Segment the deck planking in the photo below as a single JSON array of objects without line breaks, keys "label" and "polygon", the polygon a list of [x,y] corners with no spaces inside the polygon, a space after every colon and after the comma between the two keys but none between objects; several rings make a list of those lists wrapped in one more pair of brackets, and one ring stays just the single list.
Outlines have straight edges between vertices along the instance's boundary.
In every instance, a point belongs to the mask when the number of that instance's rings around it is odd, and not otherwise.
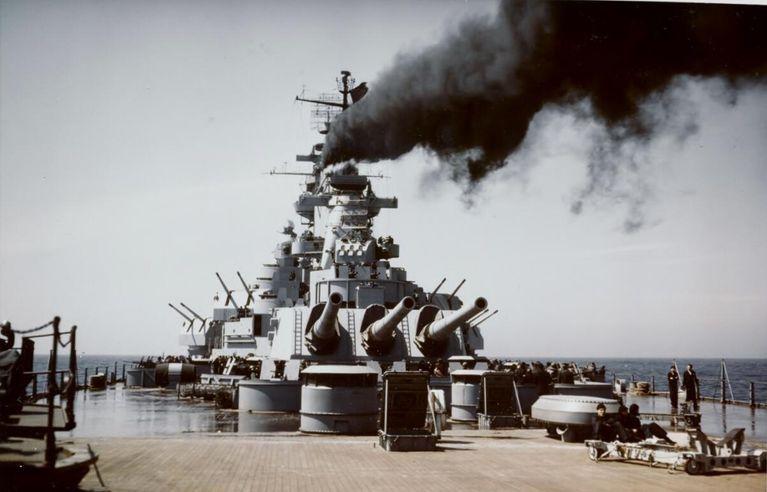
[{"label": "deck planking", "polygon": [[[516,429],[486,432],[456,430],[445,433],[436,452],[388,453],[381,449],[375,437],[312,436],[295,433],[245,434],[194,434],[170,437],[93,439],[88,441],[100,456],[99,468],[109,489],[115,491],[139,491],[152,490],[183,491],[192,490],[240,492],[310,490],[317,492],[345,490],[402,492],[408,490],[444,492],[458,488],[481,490],[517,489],[534,491],[585,490],[592,492],[622,490],[693,490],[697,492],[728,490],[767,490],[767,474],[732,470],[705,476],[690,476],[681,471],[670,473],[663,467],[650,468],[647,464],[630,464],[615,462],[590,462],[584,444],[567,444],[545,437],[545,430]],[[91,471],[80,486],[85,490],[99,488],[95,472]]]}]

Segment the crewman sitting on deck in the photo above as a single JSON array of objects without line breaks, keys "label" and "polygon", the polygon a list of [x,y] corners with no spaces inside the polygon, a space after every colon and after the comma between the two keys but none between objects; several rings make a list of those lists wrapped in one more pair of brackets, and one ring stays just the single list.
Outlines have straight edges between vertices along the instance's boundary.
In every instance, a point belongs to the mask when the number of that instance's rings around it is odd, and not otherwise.
[{"label": "crewman sitting on deck", "polygon": [[607,442],[611,442],[617,439],[623,442],[628,442],[628,436],[624,428],[619,421],[612,416],[606,415],[606,407],[603,403],[599,403],[596,408],[596,414],[592,420],[592,438]]}]

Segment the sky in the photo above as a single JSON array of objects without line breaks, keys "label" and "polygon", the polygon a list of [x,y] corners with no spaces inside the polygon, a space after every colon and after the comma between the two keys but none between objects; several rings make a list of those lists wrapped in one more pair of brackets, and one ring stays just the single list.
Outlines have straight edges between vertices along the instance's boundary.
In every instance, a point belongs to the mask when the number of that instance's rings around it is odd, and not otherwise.
[{"label": "sky", "polygon": [[[288,218],[298,222],[292,207],[300,188],[300,178],[268,175],[270,170],[307,171],[293,156],[307,153],[320,137],[311,129],[308,106],[294,101],[295,95],[332,91],[340,70],[348,70],[375,90],[375,79],[402,53],[411,53],[437,42],[467,16],[492,15],[496,2],[431,1],[413,2],[220,2],[0,1],[0,317],[25,330],[60,315],[65,326],[78,325],[78,350],[93,354],[184,353],[176,341],[183,321],[166,303],[182,301],[205,316],[219,287],[214,271],[234,286],[238,270],[248,280],[267,262]],[[645,205],[646,226],[632,233],[625,232],[626,204],[614,200],[590,201],[579,216],[569,211],[573,195],[584,181],[588,159],[605,128],[581,118],[572,109],[544,108],[535,118],[523,146],[509,164],[466,195],[466,186],[449,181],[436,157],[422,149],[365,169],[388,176],[373,182],[377,195],[399,197],[399,210],[382,210],[373,227],[377,235],[392,235],[402,248],[396,265],[407,267],[408,277],[430,291],[446,276],[445,291],[467,279],[459,294],[466,300],[482,294],[499,313],[483,324],[486,355],[569,357],[765,357],[767,346],[767,87],[751,84],[734,93],[719,80],[682,77],[660,97],[645,103],[667,128],[634,155],[650,198]],[[695,129],[681,139],[678,127]]]}]

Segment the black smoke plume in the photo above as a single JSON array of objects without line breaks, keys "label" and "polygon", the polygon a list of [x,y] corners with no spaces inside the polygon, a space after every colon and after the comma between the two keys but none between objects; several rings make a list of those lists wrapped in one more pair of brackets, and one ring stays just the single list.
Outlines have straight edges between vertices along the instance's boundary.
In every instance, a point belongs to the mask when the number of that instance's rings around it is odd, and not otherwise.
[{"label": "black smoke plume", "polygon": [[[419,145],[437,154],[448,167],[453,178],[465,179],[471,185],[502,166],[524,140],[532,119],[544,106],[567,106],[586,99],[590,104],[591,116],[606,125],[609,140],[602,148],[616,147],[628,139],[646,139],[653,135],[653,120],[640,117],[640,103],[649,95],[666,88],[677,75],[720,77],[735,86],[745,80],[764,80],[767,75],[767,6],[755,6],[651,2],[561,1],[552,2],[511,0],[502,2],[495,18],[469,18],[440,43],[416,54],[401,54],[390,69],[383,73],[365,98],[340,115],[330,129],[323,154],[325,165],[348,161],[367,162],[397,158]],[[608,155],[590,161],[587,180],[581,199],[611,184],[611,176],[617,172]],[[572,211],[578,212],[583,203],[577,199]],[[629,228],[641,227],[641,219],[636,219]]]}]

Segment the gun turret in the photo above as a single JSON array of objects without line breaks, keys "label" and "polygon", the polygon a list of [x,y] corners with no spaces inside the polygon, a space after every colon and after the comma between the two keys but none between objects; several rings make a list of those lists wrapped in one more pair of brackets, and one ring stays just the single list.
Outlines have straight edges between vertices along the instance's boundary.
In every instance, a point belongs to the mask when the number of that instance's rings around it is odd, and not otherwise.
[{"label": "gun turret", "polygon": [[313,353],[320,354],[324,354],[334,351],[340,337],[337,320],[337,314],[343,299],[341,294],[337,292],[333,292],[329,297],[328,302],[315,305],[310,315],[305,334],[306,345]]},{"label": "gun turret", "polygon": [[438,355],[445,350],[449,335],[462,324],[487,308],[487,300],[483,297],[477,297],[473,303],[458,310],[440,320],[434,321],[420,329],[416,339],[416,344],[421,351],[426,355]]},{"label": "gun turret", "polygon": [[[395,339],[395,328],[408,314],[415,306],[415,301],[413,297],[407,296],[402,299],[389,313],[382,317],[380,317],[385,311],[382,305],[373,305],[366,310],[363,321],[362,344],[366,351],[378,355],[382,355],[388,353],[391,349]],[[369,317],[379,319],[374,319],[368,320]]]}]

